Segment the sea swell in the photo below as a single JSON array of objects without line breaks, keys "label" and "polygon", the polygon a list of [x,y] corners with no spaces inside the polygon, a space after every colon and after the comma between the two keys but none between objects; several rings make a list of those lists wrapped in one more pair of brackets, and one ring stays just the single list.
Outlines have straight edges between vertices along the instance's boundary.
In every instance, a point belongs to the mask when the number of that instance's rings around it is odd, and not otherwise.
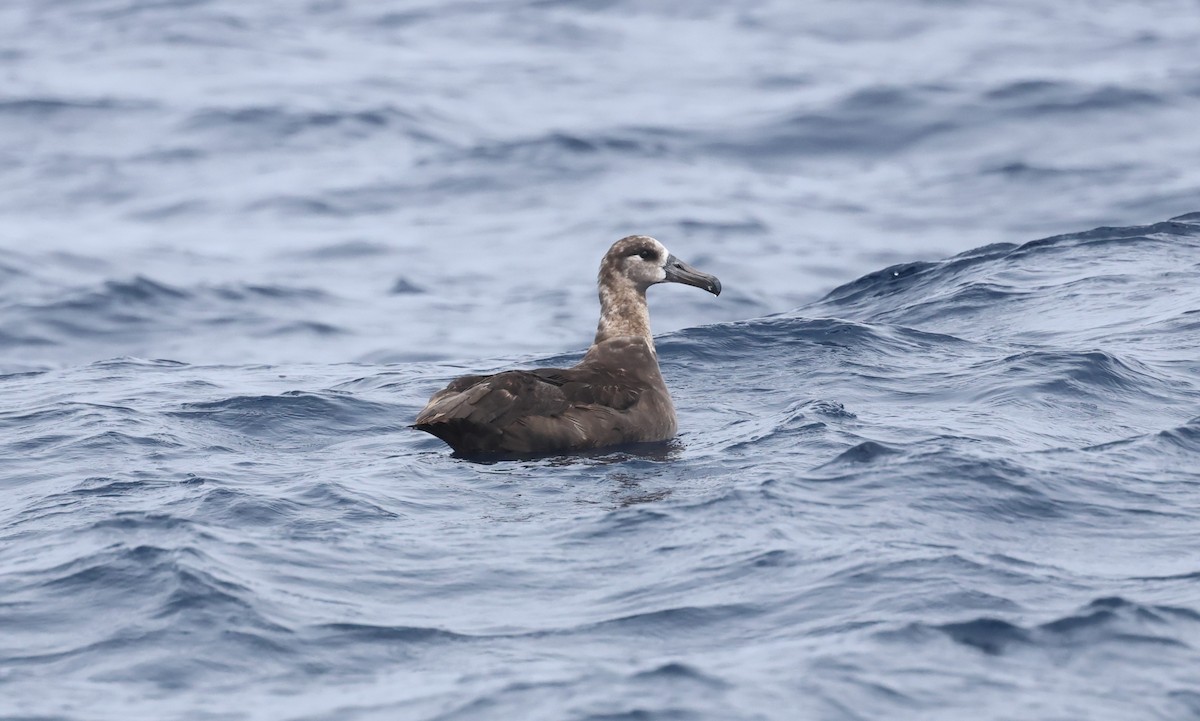
[{"label": "sea swell", "polygon": [[[142,694],[157,714],[204,699],[210,712],[223,717],[486,717],[577,702],[579,718],[773,716],[762,695],[788,697],[789,708],[827,718],[966,708],[953,683],[968,683],[984,701],[1015,685],[1032,697],[1085,700],[1094,690],[1087,667],[1103,668],[1114,685],[1136,683],[1167,718],[1191,708],[1191,685],[1175,670],[1196,664],[1197,611],[1189,593],[1197,568],[1187,549],[1197,517],[1200,369],[1195,365],[1197,285],[1177,281],[1181,258],[1200,258],[1196,224],[1176,221],[1138,228],[1104,229],[874,272],[794,311],[765,318],[692,328],[659,338],[660,361],[680,407],[681,437],[665,449],[477,465],[452,458],[438,441],[405,427],[427,394],[463,368],[449,364],[207,365],[125,358],[5,375],[0,382],[16,404],[0,413],[13,496],[1,520],[7,587],[0,616],[6,634],[0,666],[22,709],[47,708],[32,692],[51,678],[73,678],[70,696],[114,718],[124,702],[100,699],[107,688]],[[164,323],[190,304],[319,303],[325,296],[283,286],[172,286],[143,278],[70,295],[58,303],[121,325],[115,314],[145,313],[146,323]],[[326,689],[304,708],[245,711],[253,688]],[[1090,284],[1103,285],[1106,314],[1082,314],[1050,333],[1047,320]],[[1121,302],[1165,283],[1173,284],[1169,301]],[[1113,718],[1132,710],[1128,700],[1108,695]],[[569,355],[524,360],[532,366],[571,361]],[[1171,335],[1145,332],[1149,316]],[[423,691],[397,681],[420,675]],[[23,308],[35,318],[52,304]]]},{"label": "sea swell", "polygon": [[[141,0],[0,3],[0,691],[2,719],[829,719],[1193,719],[1200,715],[1200,557],[1200,211],[1200,150],[1196,7],[1182,0],[1073,7],[1030,2],[870,4],[760,0],[739,4],[544,1],[229,3]],[[612,240],[645,232],[725,284],[720,299],[674,284],[649,291],[659,359],[679,415],[679,437],[661,446],[485,464],[453,457],[439,440],[407,427],[429,396],[459,374],[575,363],[596,327],[595,261]]]}]

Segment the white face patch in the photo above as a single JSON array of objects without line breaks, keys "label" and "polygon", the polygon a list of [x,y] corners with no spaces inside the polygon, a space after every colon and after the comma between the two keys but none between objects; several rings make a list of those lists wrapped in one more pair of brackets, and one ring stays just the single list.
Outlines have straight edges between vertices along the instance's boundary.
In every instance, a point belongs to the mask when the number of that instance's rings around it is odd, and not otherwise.
[{"label": "white face patch", "polygon": [[659,262],[656,271],[656,278],[654,282],[659,283],[664,282],[666,278],[666,272],[664,267],[670,254],[666,247],[660,241],[654,240],[659,254]]}]

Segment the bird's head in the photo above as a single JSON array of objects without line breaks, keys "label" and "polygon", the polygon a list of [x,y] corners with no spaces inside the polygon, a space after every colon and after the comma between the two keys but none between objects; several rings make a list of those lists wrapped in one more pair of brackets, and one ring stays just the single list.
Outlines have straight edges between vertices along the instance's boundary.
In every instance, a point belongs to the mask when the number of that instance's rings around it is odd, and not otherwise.
[{"label": "bird's head", "polygon": [[675,282],[695,286],[717,295],[721,293],[721,283],[715,276],[700,271],[675,257],[657,239],[642,235],[633,235],[618,240],[607,252],[601,264],[600,282],[627,282],[643,293],[650,285],[667,282]]}]

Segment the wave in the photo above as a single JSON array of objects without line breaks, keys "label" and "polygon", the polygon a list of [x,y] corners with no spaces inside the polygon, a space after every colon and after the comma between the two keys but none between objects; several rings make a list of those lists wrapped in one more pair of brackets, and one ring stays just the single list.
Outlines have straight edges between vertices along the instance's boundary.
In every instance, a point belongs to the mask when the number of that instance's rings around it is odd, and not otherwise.
[{"label": "wave", "polygon": [[435,124],[413,112],[391,105],[351,110],[336,109],[326,110],[270,105],[202,109],[191,114],[184,123],[184,129],[188,134],[206,136],[204,146],[210,150],[250,148],[260,153],[264,148],[298,142],[328,145],[340,142],[360,141],[384,133],[394,139],[399,135],[411,143],[435,147],[442,144],[431,132]]},{"label": "wave", "polygon": [[1014,116],[1024,118],[1034,114],[1053,114],[1064,113],[1076,116],[1082,112],[1112,110],[1117,109],[1135,111],[1145,106],[1162,105],[1167,101],[1158,93],[1138,88],[1131,88],[1111,84],[1091,85],[1058,81],[1038,80],[1023,80],[1005,84],[987,91],[983,96],[984,102],[993,107],[1000,107]]},{"label": "wave", "polygon": [[877,357],[900,357],[913,352],[969,345],[964,341],[946,334],[931,333],[901,326],[839,319],[798,317],[788,315],[682,330],[655,342],[663,355],[672,359],[677,356],[690,360],[728,362],[757,358],[768,359],[801,349],[820,350],[833,356],[847,358],[853,353],[868,352]]},{"label": "wave", "polygon": [[[1138,603],[1114,596],[1097,599],[1075,613],[1058,619],[1027,627],[994,617],[979,618],[967,621],[932,625],[914,624],[898,635],[915,641],[931,631],[989,655],[1008,654],[1025,646],[1079,652],[1106,644],[1117,644],[1123,647],[1138,644],[1190,648],[1179,637],[1194,637],[1200,634],[1200,614],[1189,608]],[[888,636],[896,637],[895,632],[884,632]]]},{"label": "wave", "polygon": [[[876,271],[831,291],[810,309],[823,309],[846,317],[916,322],[943,319],[971,311],[984,311],[992,315],[1005,304],[1012,305],[1032,296],[1040,303],[1080,291],[1081,282],[1106,283],[1114,278],[1129,277],[1130,281],[1172,268],[1169,263],[1180,253],[1200,247],[1200,227],[1191,215],[1148,226],[1103,228],[1031,241],[1021,245],[998,244],[976,249],[942,261],[906,263]],[[1130,258],[1144,263],[1124,266]],[[1142,309],[1131,307],[1126,312],[1136,312]]]},{"label": "wave", "polygon": [[115,308],[135,308],[142,307],[159,309],[176,305],[181,301],[192,301],[197,304],[215,299],[256,302],[263,299],[324,301],[330,298],[322,291],[310,288],[301,288],[278,285],[263,285],[242,283],[185,287],[175,286],[144,276],[138,275],[129,280],[103,280],[95,288],[81,288],[63,293],[66,297],[41,304],[31,304],[24,306],[31,311],[50,311],[65,309],[78,313],[109,310]]},{"label": "wave", "polygon": [[194,336],[209,327],[214,334],[231,325],[241,334],[253,328],[255,333],[264,337],[299,336],[328,337],[351,333],[336,323],[305,317],[339,302],[320,289],[272,284],[242,283],[172,285],[140,274],[128,280],[102,280],[90,286],[44,288],[38,292],[41,298],[0,306],[0,316],[9,327],[2,333],[9,350],[65,349],[90,347],[92,352],[168,353],[154,348],[163,345],[163,339]]},{"label": "wave", "polygon": [[5,117],[39,122],[89,116],[94,114],[153,109],[157,105],[144,101],[130,101],[111,98],[93,99],[84,99],[40,97],[0,99],[0,118]]},{"label": "wave", "polygon": [[454,155],[447,155],[442,161],[452,162],[457,158],[467,161],[484,161],[491,165],[498,163],[515,163],[526,169],[530,167],[560,167],[578,171],[581,160],[601,155],[612,155],[653,158],[665,155],[673,134],[667,131],[653,128],[629,128],[624,130],[592,135],[551,132],[531,138],[477,144]]},{"label": "wave", "polygon": [[[923,143],[939,141],[1000,123],[1033,124],[1058,115],[1078,118],[1101,113],[1137,113],[1170,104],[1164,95],[1142,87],[1029,79],[996,85],[978,94],[967,94],[953,84],[877,85],[858,88],[831,100],[806,103],[802,108],[752,125],[718,133],[702,131],[693,133],[695,146],[737,161],[771,165],[801,156],[807,159],[848,156],[878,158],[902,153]],[[784,79],[781,85],[794,85],[796,80]],[[810,79],[801,77],[801,85]]]},{"label": "wave", "polygon": [[294,391],[278,395],[238,396],[220,400],[187,403],[178,411],[173,411],[169,414],[180,419],[204,422],[239,434],[273,439],[281,442],[305,444],[320,438],[344,439],[359,434],[375,434],[398,429],[404,425],[403,419],[392,406],[359,398],[345,393],[330,392],[318,393]]}]

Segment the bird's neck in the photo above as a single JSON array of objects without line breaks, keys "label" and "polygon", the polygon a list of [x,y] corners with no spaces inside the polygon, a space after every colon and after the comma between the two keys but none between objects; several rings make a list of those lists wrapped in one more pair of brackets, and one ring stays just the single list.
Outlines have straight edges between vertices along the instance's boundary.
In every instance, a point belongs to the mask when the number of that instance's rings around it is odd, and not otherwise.
[{"label": "bird's neck", "polygon": [[644,289],[640,289],[628,282],[605,282],[612,279],[602,278],[599,291],[601,314],[594,343],[598,344],[611,338],[623,336],[637,336],[645,339],[652,350],[654,347],[650,327],[649,314]]}]

